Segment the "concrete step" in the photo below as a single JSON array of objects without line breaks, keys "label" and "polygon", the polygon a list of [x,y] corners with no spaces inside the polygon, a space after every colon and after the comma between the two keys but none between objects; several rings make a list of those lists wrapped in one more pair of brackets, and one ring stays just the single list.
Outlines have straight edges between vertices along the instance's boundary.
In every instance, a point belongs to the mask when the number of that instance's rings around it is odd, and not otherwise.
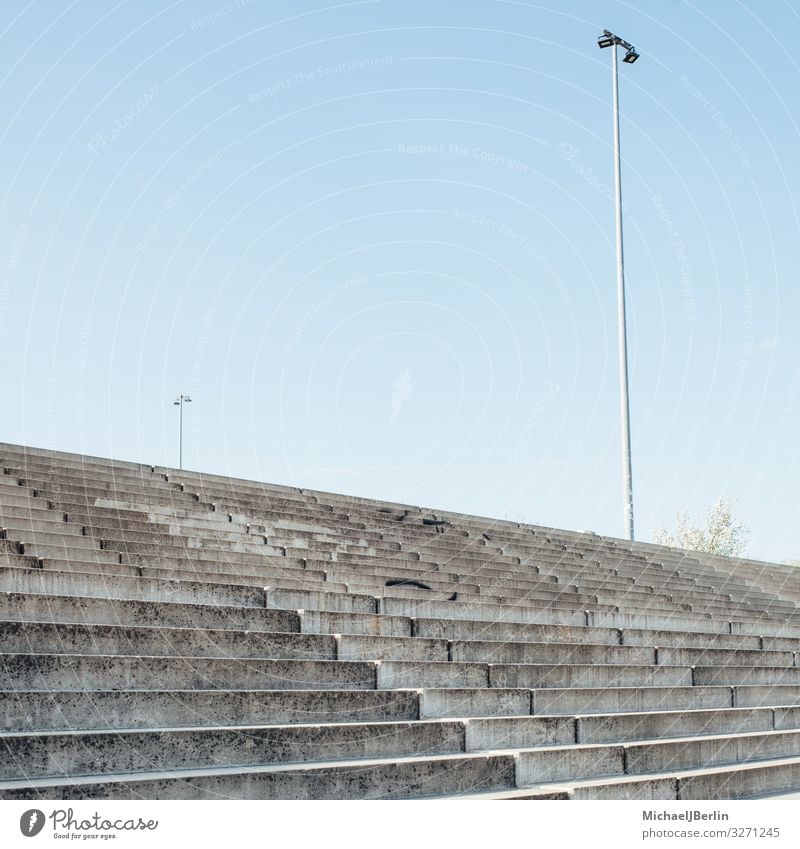
[{"label": "concrete step", "polygon": [[748,684],[752,685],[775,684],[800,684],[800,668],[796,667],[740,666],[725,665],[727,666],[699,666],[693,668],[693,680],[695,684],[704,685],[722,684],[735,685]]},{"label": "concrete step", "polygon": [[[657,712],[636,712],[615,714],[583,715],[576,718],[576,743],[602,743],[687,737],[692,736],[734,734],[775,730],[773,708],[729,708],[705,710],[680,709]],[[495,733],[502,734],[502,728]]]},{"label": "concrete step", "polygon": [[784,666],[788,667],[795,666],[795,654],[791,651],[755,651],[735,649],[709,648],[660,647],[656,648],[656,661],[659,665],[696,666],[734,666],[738,667],[749,666],[780,667]]},{"label": "concrete step", "polygon": [[644,666],[655,663],[656,653],[653,648],[584,643],[562,643],[504,642],[455,640],[449,643],[449,656],[453,661],[484,662],[503,664],[617,664],[629,666]]},{"label": "concrete step", "polygon": [[212,799],[227,798],[250,799],[392,799],[417,798],[448,793],[509,788],[514,786],[514,757],[508,754],[488,755],[451,755],[322,762],[317,764],[246,767],[214,767],[169,773],[149,772],[87,777],[71,777],[67,780],[50,778],[0,782],[0,799],[138,799],[147,798],[170,799]]},{"label": "concrete step", "polygon": [[623,744],[581,744],[570,747],[555,746],[518,751],[516,783],[520,786],[540,785],[553,782],[616,776],[649,775],[687,769],[700,769],[796,755],[800,732],[793,731],[769,731],[687,737],[664,740],[650,740]]},{"label": "concrete step", "polygon": [[0,655],[0,690],[56,691],[202,689],[250,690],[255,689],[308,690],[351,689],[375,689],[378,665],[373,663],[326,660],[292,660],[225,658],[211,657],[88,655],[18,653]]},{"label": "concrete step", "polygon": [[236,726],[262,724],[265,718],[276,724],[301,723],[406,721],[420,719],[420,693],[415,690],[221,690],[190,690],[48,691],[0,691],[0,731],[73,731],[77,729],[150,729],[205,725]]},{"label": "concrete step", "polygon": [[553,688],[576,687],[584,688],[611,687],[623,687],[692,686],[692,668],[644,665],[606,665],[596,664],[588,665],[572,664],[568,665],[528,664],[491,664],[490,669],[490,686],[505,688]]},{"label": "concrete step", "polygon": [[111,550],[102,550],[96,547],[75,547],[71,545],[68,537],[64,537],[61,542],[52,544],[26,540],[21,553],[34,556],[38,558],[50,558],[66,560],[75,560],[105,564],[117,564],[121,561],[119,552]]},{"label": "concrete step", "polygon": [[[272,610],[226,605],[207,605],[178,602],[165,602],[50,595],[42,593],[0,593],[0,620],[4,622],[35,623],[45,622],[138,627],[220,629],[248,631],[300,631],[301,616],[292,611]],[[410,636],[410,621],[391,617],[386,620],[395,636]],[[380,633],[381,624],[371,625],[370,631],[354,629],[370,627],[366,622],[363,626],[356,616],[352,625],[351,633]],[[342,627],[333,627],[323,630],[306,630],[305,633],[333,633],[342,631]],[[309,624],[313,615],[309,612]]]},{"label": "concrete step", "polygon": [[[521,642],[542,643],[546,642],[575,643],[583,642],[610,645],[619,645],[624,641],[625,632],[615,628],[592,628],[582,625],[520,624],[508,622],[474,621],[468,620],[419,618],[414,620],[414,636],[454,640],[517,641]],[[741,639],[759,642],[759,637],[737,637]]]},{"label": "concrete step", "polygon": [[31,489],[19,487],[15,490],[10,488],[5,488],[0,494],[0,503],[5,508],[9,508],[14,507],[23,510],[27,508],[42,510],[50,510],[51,503],[49,499],[42,497],[34,497],[31,493]]},{"label": "concrete step", "polygon": [[[794,798],[800,793],[800,758],[790,757],[766,760],[755,764],[739,764],[691,770],[672,771],[647,777],[626,776],[540,784],[527,787],[440,796],[441,799],[455,799],[463,802],[519,799],[556,798],[560,799],[606,801],[611,800],[670,801]],[[655,831],[661,830],[658,823],[653,823]]]},{"label": "concrete step", "polygon": [[101,550],[99,540],[83,535],[77,526],[71,527],[64,523],[52,527],[63,527],[64,531],[54,532],[38,530],[26,530],[18,525],[15,527],[8,524],[3,528],[3,534],[5,538],[21,542],[28,548],[38,547],[56,548],[62,551],[69,551],[72,556],[83,556],[83,550],[88,549],[94,552]]},{"label": "concrete step", "polygon": [[[531,691],[531,714],[613,714],[650,711],[679,710],[726,709],[738,704],[734,695],[738,689],[725,686],[659,686],[640,687],[542,687]],[[768,698],[766,702],[757,701],[758,695],[753,693],[743,700],[743,706],[760,706],[773,703]],[[793,703],[799,694],[788,693],[784,697],[784,703]]]},{"label": "concrete step", "polygon": [[[240,631],[228,629],[211,630],[198,628],[135,627],[115,625],[63,624],[0,621],[0,654],[34,653],[39,654],[157,656],[193,658],[198,657],[267,659],[271,658],[337,660],[337,639],[332,635],[313,635],[288,632]],[[369,641],[403,640],[400,638],[348,637],[343,639],[351,642],[366,641],[365,645],[338,652],[345,659],[360,659],[370,653]],[[443,642],[442,652],[447,659],[447,645]]]},{"label": "concrete step", "polygon": [[328,723],[320,725],[246,725],[237,727],[203,726],[176,729],[17,733],[0,733],[0,782],[43,777],[102,776],[106,774],[203,768],[209,764],[232,767],[326,761],[355,760],[373,758],[394,758],[415,755],[431,755],[465,753],[465,724],[457,721],[432,721],[364,723]]},{"label": "concrete step", "polygon": [[267,597],[263,589],[256,587],[205,583],[182,580],[172,581],[122,576],[107,576],[77,572],[56,571],[3,565],[0,562],[0,592],[7,592],[78,596],[105,599],[131,600],[266,608]]}]

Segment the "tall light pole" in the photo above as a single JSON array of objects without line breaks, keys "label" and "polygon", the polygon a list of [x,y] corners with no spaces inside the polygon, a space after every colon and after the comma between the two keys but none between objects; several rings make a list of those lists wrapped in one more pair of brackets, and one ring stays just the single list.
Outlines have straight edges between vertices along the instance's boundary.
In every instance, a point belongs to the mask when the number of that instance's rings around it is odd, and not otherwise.
[{"label": "tall light pole", "polygon": [[618,59],[617,48],[622,46],[626,51],[623,62],[633,64],[640,56],[632,45],[606,29],[597,41],[600,48],[612,47],[612,84],[616,215],[616,245],[618,344],[623,477],[623,503],[625,530],[628,539],[634,540],[634,526],[629,397],[625,290],[623,242],[621,171],[619,113]]},{"label": "tall light pole", "polygon": [[192,399],[188,396],[181,394],[175,399],[174,404],[179,406],[179,469],[182,469],[182,455],[183,433],[183,405],[192,401]]}]

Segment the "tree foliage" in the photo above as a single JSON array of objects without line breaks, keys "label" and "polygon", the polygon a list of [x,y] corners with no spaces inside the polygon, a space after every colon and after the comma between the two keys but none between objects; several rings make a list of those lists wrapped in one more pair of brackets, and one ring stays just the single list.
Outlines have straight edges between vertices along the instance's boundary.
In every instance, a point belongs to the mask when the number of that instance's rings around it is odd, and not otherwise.
[{"label": "tree foliage", "polygon": [[664,527],[655,532],[655,541],[659,544],[728,556],[738,556],[744,552],[749,534],[747,528],[733,516],[733,501],[721,498],[705,511],[705,527],[696,527],[691,524],[688,514],[684,511],[677,512],[676,521],[676,533],[673,537]]}]

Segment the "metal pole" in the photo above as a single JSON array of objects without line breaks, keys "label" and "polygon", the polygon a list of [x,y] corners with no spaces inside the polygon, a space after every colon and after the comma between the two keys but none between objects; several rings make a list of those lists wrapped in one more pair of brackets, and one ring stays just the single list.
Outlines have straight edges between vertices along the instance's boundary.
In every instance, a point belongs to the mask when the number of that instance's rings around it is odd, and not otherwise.
[{"label": "metal pole", "polygon": [[619,364],[623,486],[623,504],[625,529],[628,540],[634,540],[634,525],[630,428],[630,412],[628,384],[627,342],[623,242],[620,142],[617,44],[613,44],[612,51],[615,173],[616,215],[617,308],[618,316],[618,348]]},{"label": "metal pole", "polygon": [[182,470],[182,431],[183,427],[182,423],[183,401],[183,395],[180,395],[179,414],[179,469]]}]

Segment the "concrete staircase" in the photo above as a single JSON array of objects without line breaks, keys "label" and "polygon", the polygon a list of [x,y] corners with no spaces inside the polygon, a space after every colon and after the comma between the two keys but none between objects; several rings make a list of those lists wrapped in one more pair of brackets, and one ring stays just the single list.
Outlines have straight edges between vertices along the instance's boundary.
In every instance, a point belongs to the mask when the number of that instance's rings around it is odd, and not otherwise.
[{"label": "concrete staircase", "polygon": [[156,467],[0,444],[0,799],[159,798],[313,799],[386,798],[732,799],[795,794],[800,781],[800,572],[771,564],[721,558],[597,536]]}]

